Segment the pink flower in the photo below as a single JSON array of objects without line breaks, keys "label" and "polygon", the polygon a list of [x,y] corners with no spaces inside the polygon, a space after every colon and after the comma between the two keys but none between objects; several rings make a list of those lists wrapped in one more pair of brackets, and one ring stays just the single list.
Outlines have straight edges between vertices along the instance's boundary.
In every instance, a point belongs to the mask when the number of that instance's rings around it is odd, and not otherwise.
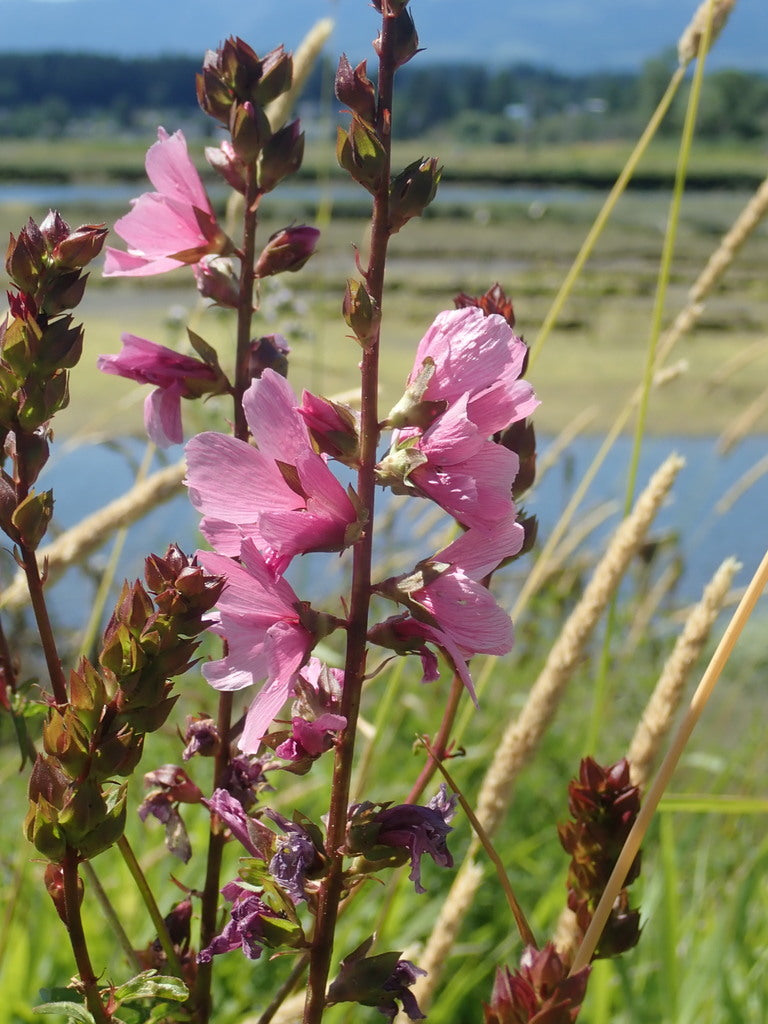
[{"label": "pink flower", "polygon": [[419,563],[412,574],[388,580],[374,588],[380,593],[407,606],[411,617],[395,616],[369,630],[369,640],[402,652],[420,653],[427,681],[435,678],[436,666],[425,645],[431,642],[443,650],[475,701],[474,687],[466,663],[475,654],[503,655],[510,651],[514,642],[512,624],[506,611],[498,605],[488,589],[479,582],[497,567],[503,560],[519,551],[524,539],[524,529],[518,524],[509,520],[502,528],[491,533],[477,529],[469,530],[450,545],[429,559]]},{"label": "pink flower", "polygon": [[118,355],[99,355],[96,366],[103,372],[124,377],[139,383],[156,385],[156,389],[145,399],[144,410],[145,428],[152,441],[160,447],[183,442],[180,404],[181,398],[190,398],[223,391],[224,381],[214,369],[200,360],[176,352],[166,347],[127,333],[121,336],[123,347]]},{"label": "pink flower", "polygon": [[307,659],[316,641],[316,633],[305,624],[311,614],[284,578],[274,575],[252,540],[244,540],[240,551],[241,565],[224,555],[201,551],[196,554],[200,564],[209,571],[225,577],[226,582],[211,629],[226,639],[228,652],[223,659],[205,664],[202,673],[212,686],[223,691],[237,690],[267,680],[249,707],[239,745],[245,753],[255,753],[266,730],[292,692],[298,671]]},{"label": "pink flower", "polygon": [[420,343],[404,397],[390,413],[389,422],[396,427],[390,452],[378,467],[380,482],[399,492],[417,492],[433,500],[465,526],[492,529],[515,514],[510,492],[520,464],[516,454],[489,440],[490,436],[529,415],[538,404],[529,383],[518,379],[525,361],[526,347],[500,315],[486,315],[477,307],[444,312],[438,315]]},{"label": "pink flower", "polygon": [[311,551],[339,551],[356,539],[357,513],[353,502],[327,466],[326,460],[313,450],[305,421],[297,409],[296,397],[284,377],[267,368],[246,392],[242,405],[257,448],[226,435],[210,432],[195,437],[187,444],[187,483],[192,504],[202,513],[201,532],[216,550],[227,555],[238,555],[243,537],[254,539],[272,570],[281,574],[294,555]]},{"label": "pink flower", "polygon": [[217,222],[203,184],[188,154],[186,141],[181,130],[170,135],[160,126],[157,141],[148,150],[145,164],[148,177],[158,191],[144,194],[132,202],[132,210],[116,222],[115,231],[127,242],[127,253],[111,248],[106,249],[104,276],[144,276],[173,270],[185,264],[197,263],[203,255],[223,252],[229,242]]}]

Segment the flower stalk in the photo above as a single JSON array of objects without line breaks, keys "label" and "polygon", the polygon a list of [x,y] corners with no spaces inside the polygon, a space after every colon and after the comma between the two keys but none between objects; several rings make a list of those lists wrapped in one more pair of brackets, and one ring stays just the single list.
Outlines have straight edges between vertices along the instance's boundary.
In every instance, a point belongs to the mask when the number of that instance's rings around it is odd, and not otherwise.
[{"label": "flower stalk", "polygon": [[[343,857],[340,851],[344,842],[358,717],[366,663],[368,619],[371,591],[372,529],[369,525],[354,549],[347,636],[344,684],[340,713],[348,722],[336,745],[326,844],[330,857],[329,871],[319,893],[315,931],[313,936],[304,1024],[319,1024],[322,1018],[339,904],[343,888]],[[378,315],[371,334],[364,345],[361,367],[360,463],[357,480],[360,504],[368,512],[368,523],[373,522],[376,454],[379,435],[378,395],[378,373],[381,311],[387,250],[390,235],[389,220],[389,190],[391,155],[391,118],[394,76],[396,68],[394,27],[395,19],[384,0],[379,51],[378,97],[375,127],[382,151],[379,186],[374,194],[369,262],[364,273],[366,290]]]}]

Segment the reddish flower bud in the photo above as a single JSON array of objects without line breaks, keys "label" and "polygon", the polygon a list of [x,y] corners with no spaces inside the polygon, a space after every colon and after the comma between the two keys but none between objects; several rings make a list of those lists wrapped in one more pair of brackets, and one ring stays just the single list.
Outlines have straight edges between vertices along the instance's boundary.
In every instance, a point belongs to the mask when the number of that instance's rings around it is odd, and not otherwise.
[{"label": "reddish flower bud", "polygon": [[[389,7],[391,11],[396,12],[394,18],[392,53],[396,67],[400,67],[412,59],[419,50],[419,40],[411,14],[406,8],[407,0],[389,0]],[[373,43],[374,51],[381,57],[381,34]]]},{"label": "reddish flower bud", "polygon": [[349,107],[352,112],[369,124],[374,124],[376,113],[376,100],[374,88],[366,73],[366,61],[363,61],[353,70],[345,54],[341,55],[335,81],[335,92],[338,99]]},{"label": "reddish flower bud", "polygon": [[271,236],[258,259],[254,271],[256,278],[264,278],[283,272],[295,272],[302,268],[314,252],[320,232],[315,228],[305,225],[283,228]]},{"label": "reddish flower bud", "polygon": [[297,172],[301,165],[304,152],[304,134],[300,130],[299,121],[295,120],[274,133],[265,143],[262,149],[259,164],[258,183],[263,192],[271,191],[285,178]]},{"label": "reddish flower bud", "polygon": [[235,104],[231,107],[229,125],[233,151],[241,162],[246,165],[252,164],[256,160],[265,144],[272,134],[267,117],[261,108],[248,101],[242,104]]},{"label": "reddish flower bud", "polygon": [[[515,318],[512,300],[507,297],[500,284],[496,283],[484,295],[475,297],[464,293],[458,294],[454,299],[455,308],[477,307],[481,308],[485,315],[496,314],[503,316],[511,328],[515,326]],[[525,373],[525,366],[521,372]]]}]

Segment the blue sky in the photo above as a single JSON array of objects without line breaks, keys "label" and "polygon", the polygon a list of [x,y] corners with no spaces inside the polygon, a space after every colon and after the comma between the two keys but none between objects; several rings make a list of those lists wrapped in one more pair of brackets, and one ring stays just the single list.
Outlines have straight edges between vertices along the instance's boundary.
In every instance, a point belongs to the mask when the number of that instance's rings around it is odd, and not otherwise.
[{"label": "blue sky", "polygon": [[[370,42],[376,32],[376,15],[367,0],[65,0],[0,0],[0,50],[21,51],[55,49],[95,51],[127,55],[169,53],[200,54],[230,34],[240,34],[260,53],[283,41],[291,49],[317,18],[330,15],[337,22],[332,44],[334,52],[346,51],[353,61],[371,56]],[[523,60],[571,71],[594,69],[634,69],[667,46],[674,45],[699,0],[421,0],[412,0],[411,7],[425,52],[422,59],[464,59],[497,63]],[[766,0],[739,0],[713,55],[713,64],[768,72],[768,34],[765,27]]]}]

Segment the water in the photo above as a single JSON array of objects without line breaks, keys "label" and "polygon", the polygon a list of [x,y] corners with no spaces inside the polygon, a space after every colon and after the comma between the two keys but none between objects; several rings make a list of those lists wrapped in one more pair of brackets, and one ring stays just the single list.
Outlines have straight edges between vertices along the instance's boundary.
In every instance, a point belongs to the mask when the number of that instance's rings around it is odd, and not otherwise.
[{"label": "water", "polygon": [[[749,437],[727,456],[718,455],[714,438],[648,438],[640,460],[639,490],[672,450],[687,460],[670,497],[652,527],[652,537],[676,543],[684,567],[677,594],[682,601],[694,600],[724,558],[732,554],[743,563],[735,585],[746,584],[768,545],[768,474],[762,476],[750,490],[734,500],[727,512],[720,509],[719,502],[751,467],[767,454],[765,437]],[[127,453],[101,444],[59,450],[40,478],[39,487],[54,488],[56,528],[67,529],[130,488],[143,447],[137,444]],[[199,546],[198,517],[183,491],[131,528],[120,562],[118,578],[140,576],[144,557],[152,551],[162,553],[173,540],[188,552]],[[539,537],[546,540],[599,445],[598,438],[580,438],[563,454],[524,504],[540,518]],[[620,438],[594,481],[585,502],[575,517],[576,525],[605,502],[613,502],[611,517],[587,537],[586,548],[596,555],[602,550],[623,503],[626,470],[629,462],[631,439]],[[300,598],[316,600],[330,595],[341,579],[340,561],[324,554],[296,559],[292,579]],[[54,610],[61,621],[75,628],[84,620],[93,587],[72,571],[50,589]],[[396,521],[387,544],[408,550],[410,560],[433,552],[436,543],[427,538],[419,551],[412,542],[413,520],[407,516]],[[109,542],[90,560],[97,573],[107,564]],[[172,460],[181,456],[181,449],[172,449]],[[546,451],[547,441],[538,442],[541,453]],[[410,502],[427,510],[427,502]]]}]

